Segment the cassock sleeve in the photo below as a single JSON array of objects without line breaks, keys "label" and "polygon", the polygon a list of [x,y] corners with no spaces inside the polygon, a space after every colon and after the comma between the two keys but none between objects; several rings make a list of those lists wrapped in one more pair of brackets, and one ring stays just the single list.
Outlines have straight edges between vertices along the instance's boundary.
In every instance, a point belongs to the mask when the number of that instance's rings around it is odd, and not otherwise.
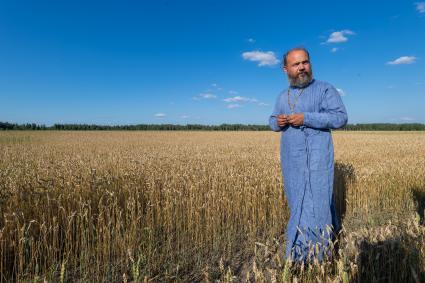
[{"label": "cassock sleeve", "polygon": [[269,125],[272,130],[276,132],[282,131],[283,127],[278,126],[277,121],[277,116],[282,113],[281,109],[281,105],[280,101],[281,99],[281,95],[280,93],[277,99],[272,113],[269,118]]},{"label": "cassock sleeve", "polygon": [[341,98],[338,92],[334,87],[330,86],[331,87],[326,88],[320,108],[320,112],[304,112],[304,125],[308,127],[320,129],[335,129],[340,128],[347,124],[348,119],[346,110]]}]

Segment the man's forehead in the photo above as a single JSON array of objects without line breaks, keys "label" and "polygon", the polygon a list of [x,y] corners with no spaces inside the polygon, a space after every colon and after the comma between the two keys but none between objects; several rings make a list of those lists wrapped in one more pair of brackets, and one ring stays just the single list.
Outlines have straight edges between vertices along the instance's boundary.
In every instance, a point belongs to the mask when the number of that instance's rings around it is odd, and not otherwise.
[{"label": "man's forehead", "polygon": [[288,55],[288,60],[292,60],[290,61],[297,60],[304,60],[309,57],[308,56],[307,53],[303,50],[292,50]]}]

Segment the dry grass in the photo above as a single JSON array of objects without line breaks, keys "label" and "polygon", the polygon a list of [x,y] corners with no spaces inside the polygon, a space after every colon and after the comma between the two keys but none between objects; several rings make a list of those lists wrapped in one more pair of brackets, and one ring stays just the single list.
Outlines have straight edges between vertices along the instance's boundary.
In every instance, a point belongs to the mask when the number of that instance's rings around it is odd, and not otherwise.
[{"label": "dry grass", "polygon": [[320,282],[365,282],[369,281],[418,282],[425,279],[425,234],[424,219],[425,197],[425,133],[365,132],[334,132],[336,164],[335,189],[339,209],[342,213],[344,229],[339,238],[337,253],[333,261],[302,266],[295,266],[283,260],[284,241],[282,236],[288,217],[288,211],[282,191],[279,156],[279,135],[271,132],[0,132],[0,281],[40,282],[44,280],[55,282],[219,281]]}]

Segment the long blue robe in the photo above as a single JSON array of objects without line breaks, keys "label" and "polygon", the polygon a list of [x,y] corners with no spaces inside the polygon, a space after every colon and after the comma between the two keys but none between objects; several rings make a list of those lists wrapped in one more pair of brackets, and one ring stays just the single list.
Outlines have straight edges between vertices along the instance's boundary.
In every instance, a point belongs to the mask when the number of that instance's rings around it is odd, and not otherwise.
[{"label": "long blue robe", "polygon": [[[312,81],[299,96],[294,109],[294,113],[304,113],[304,125],[299,127],[288,126],[279,127],[277,123],[277,114],[292,114],[288,101],[288,89],[282,91],[278,97],[272,114],[269,119],[269,124],[272,130],[281,133],[280,153],[284,186],[284,190],[290,210],[290,217],[286,232],[286,257],[296,261],[305,260],[317,257],[322,260],[334,232],[340,229],[336,213],[333,195],[334,163],[334,151],[331,133],[331,129],[343,127],[347,122],[347,113],[338,91],[328,83],[316,80]],[[290,100],[293,105],[301,89],[290,86]],[[315,253],[311,253],[311,246],[316,246]]]}]

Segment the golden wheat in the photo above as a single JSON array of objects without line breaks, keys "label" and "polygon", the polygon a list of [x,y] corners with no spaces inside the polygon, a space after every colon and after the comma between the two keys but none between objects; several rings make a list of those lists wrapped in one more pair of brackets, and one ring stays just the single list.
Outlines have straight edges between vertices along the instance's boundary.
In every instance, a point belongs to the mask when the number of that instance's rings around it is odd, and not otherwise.
[{"label": "golden wheat", "polygon": [[283,193],[279,157],[279,135],[271,132],[0,132],[0,281],[100,282],[183,281],[233,281],[304,282],[395,281],[418,282],[425,279],[425,230],[424,226],[425,190],[425,133],[367,132],[335,132],[335,194],[344,227],[334,250],[335,254],[332,261],[299,266],[285,261],[283,257],[284,241],[283,233],[288,219],[288,211]]}]

